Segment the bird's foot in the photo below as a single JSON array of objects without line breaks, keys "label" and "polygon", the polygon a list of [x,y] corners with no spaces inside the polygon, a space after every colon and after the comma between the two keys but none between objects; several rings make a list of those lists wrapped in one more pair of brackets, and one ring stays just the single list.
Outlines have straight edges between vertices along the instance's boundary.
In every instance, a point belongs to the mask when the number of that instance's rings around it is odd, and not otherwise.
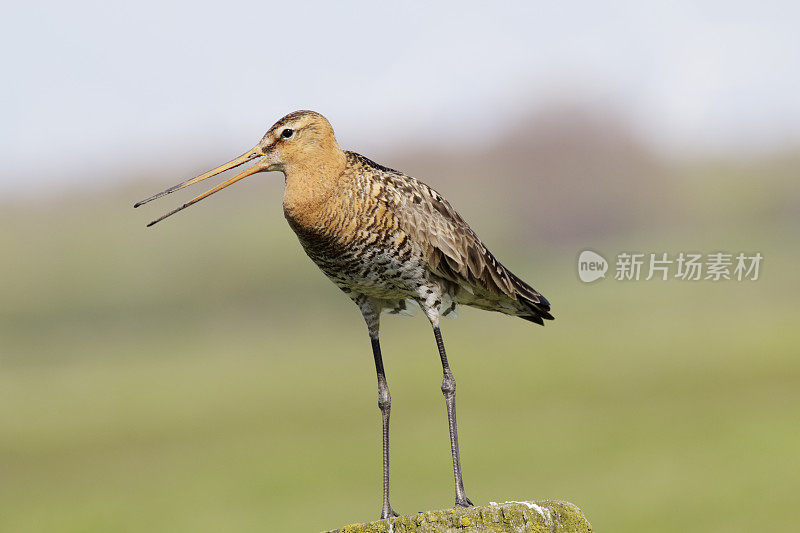
[{"label": "bird's foot", "polygon": [[475,505],[469,500],[469,498],[464,497],[464,499],[462,500],[456,499],[455,504],[455,508],[467,508]]},{"label": "bird's foot", "polygon": [[391,506],[387,506],[382,510],[380,519],[382,520],[385,519],[399,516],[399,514],[392,509]]}]

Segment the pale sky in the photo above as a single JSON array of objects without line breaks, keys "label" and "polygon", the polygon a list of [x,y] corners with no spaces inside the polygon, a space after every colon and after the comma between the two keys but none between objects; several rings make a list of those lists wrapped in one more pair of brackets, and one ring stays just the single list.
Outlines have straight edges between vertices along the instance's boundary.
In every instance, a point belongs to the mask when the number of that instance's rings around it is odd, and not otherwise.
[{"label": "pale sky", "polygon": [[800,3],[793,1],[707,1],[619,2],[567,1],[412,3],[354,2],[185,1],[139,0],[135,2],[82,1],[5,3],[0,21],[0,63],[4,75],[0,91],[0,194],[119,179],[118,167],[152,169],[161,162],[174,165],[200,153],[222,162],[250,148],[273,122],[291,110],[305,108],[320,111],[331,120],[344,147],[378,155],[392,145],[481,143],[512,123],[514,113],[557,100],[575,99],[620,111],[658,148],[670,153],[714,151],[736,153],[800,146]]}]

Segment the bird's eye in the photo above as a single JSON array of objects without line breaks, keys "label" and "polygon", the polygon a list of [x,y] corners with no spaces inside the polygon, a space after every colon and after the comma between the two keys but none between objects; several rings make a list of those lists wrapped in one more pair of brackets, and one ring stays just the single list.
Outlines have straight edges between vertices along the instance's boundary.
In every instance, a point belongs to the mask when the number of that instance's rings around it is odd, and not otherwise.
[{"label": "bird's eye", "polygon": [[288,129],[284,129],[281,134],[282,137],[287,139],[291,137],[293,135],[294,131],[293,129],[287,128]]}]

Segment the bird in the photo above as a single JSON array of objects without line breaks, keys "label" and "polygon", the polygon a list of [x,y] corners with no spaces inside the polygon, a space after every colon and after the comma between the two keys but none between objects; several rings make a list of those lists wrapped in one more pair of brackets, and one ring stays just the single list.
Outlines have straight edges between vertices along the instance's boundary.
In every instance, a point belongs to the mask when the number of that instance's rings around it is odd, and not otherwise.
[{"label": "bird", "polygon": [[455,508],[464,508],[474,505],[465,493],[460,458],[455,405],[456,382],[447,357],[438,319],[455,312],[458,304],[515,316],[540,325],[553,318],[548,299],[501,264],[451,204],[441,194],[420,180],[377,163],[357,153],[340,148],[330,122],[318,112],[303,110],[290,113],[273,124],[253,149],[212,170],[171,187],[134,205],[139,206],[254,160],[252,166],[149,223],[149,227],[244,178],[260,172],[277,171],[285,175],[283,210],[289,225],[296,234],[304,251],[326,276],[357,305],[366,324],[375,363],[382,432],[382,496],[381,519],[397,516],[389,501],[389,424],[391,400],[378,336],[381,313],[406,314],[419,307],[431,323],[444,377],[440,386],[446,405],[455,488]]}]

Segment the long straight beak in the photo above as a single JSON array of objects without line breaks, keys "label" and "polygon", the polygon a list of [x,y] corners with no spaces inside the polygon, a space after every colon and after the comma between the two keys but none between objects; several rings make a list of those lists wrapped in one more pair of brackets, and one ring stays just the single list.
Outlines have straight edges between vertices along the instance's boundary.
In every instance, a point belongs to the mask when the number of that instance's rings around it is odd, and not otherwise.
[{"label": "long straight beak", "polygon": [[[236,167],[263,155],[257,146],[239,157],[201,175],[178,184],[167,189],[151,197],[134,204],[135,208],[151,201],[199,182]],[[259,162],[251,167],[220,184],[208,191],[194,198],[188,202],[151,222],[146,226],[149,227],[203,199],[244,178],[251,175],[268,169],[268,165],[263,162]]]}]

